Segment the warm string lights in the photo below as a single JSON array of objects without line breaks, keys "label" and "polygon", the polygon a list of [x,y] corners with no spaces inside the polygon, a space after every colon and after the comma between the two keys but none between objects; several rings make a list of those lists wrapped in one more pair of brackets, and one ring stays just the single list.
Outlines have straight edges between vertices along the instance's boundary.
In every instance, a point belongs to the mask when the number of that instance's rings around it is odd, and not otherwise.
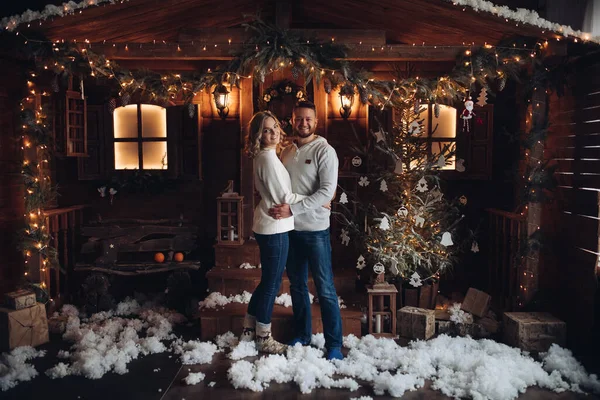
[{"label": "warm string lights", "polygon": [[[43,209],[56,197],[56,189],[52,185],[49,173],[50,169],[49,165],[52,154],[52,140],[46,118],[46,112],[43,108],[41,99],[50,95],[46,92],[37,90],[33,80],[38,75],[31,73],[31,80],[27,81],[28,94],[20,104],[22,121],[21,150],[23,155],[21,172],[25,187],[24,197],[25,209],[25,228],[22,233],[22,238],[20,248],[23,253],[25,261],[24,276],[25,280],[37,286],[42,292],[46,294],[50,268],[57,268],[57,250],[50,245],[50,236]],[[35,272],[32,268],[39,269]]]}]

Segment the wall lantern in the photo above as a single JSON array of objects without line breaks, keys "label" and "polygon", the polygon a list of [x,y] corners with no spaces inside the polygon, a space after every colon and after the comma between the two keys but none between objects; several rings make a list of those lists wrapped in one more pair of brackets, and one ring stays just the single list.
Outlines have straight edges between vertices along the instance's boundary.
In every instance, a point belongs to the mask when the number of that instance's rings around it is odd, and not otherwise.
[{"label": "wall lantern", "polygon": [[346,119],[350,116],[354,99],[355,90],[353,84],[347,83],[341,87],[339,93],[341,105],[339,111],[342,118]]},{"label": "wall lantern", "polygon": [[227,117],[229,110],[228,106],[229,102],[228,96],[230,92],[227,89],[224,85],[221,84],[216,86],[212,94],[214,98],[215,104],[219,115],[223,120]]}]

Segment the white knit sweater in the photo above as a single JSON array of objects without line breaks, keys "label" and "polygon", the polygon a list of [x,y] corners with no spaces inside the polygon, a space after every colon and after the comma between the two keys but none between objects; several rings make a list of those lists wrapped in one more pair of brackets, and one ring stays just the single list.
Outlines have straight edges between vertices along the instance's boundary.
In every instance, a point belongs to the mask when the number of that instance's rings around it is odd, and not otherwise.
[{"label": "white knit sweater", "polygon": [[294,204],[306,197],[305,196],[292,193],[290,177],[287,171],[277,156],[275,149],[264,149],[254,159],[254,177],[255,185],[261,196],[261,200],[254,211],[253,232],[260,234],[273,234],[287,232],[294,229],[294,216],[277,220],[268,215],[268,210],[276,204]]}]

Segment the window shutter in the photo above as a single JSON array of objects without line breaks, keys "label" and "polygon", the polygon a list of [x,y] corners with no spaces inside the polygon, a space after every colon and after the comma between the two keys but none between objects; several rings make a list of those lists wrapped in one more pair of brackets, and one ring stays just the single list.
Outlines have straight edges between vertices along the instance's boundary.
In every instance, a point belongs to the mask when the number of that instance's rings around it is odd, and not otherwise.
[{"label": "window shutter", "polygon": [[469,132],[464,132],[463,121],[460,117],[457,120],[457,159],[464,159],[465,172],[457,172],[459,178],[488,180],[492,178],[493,131],[493,104],[488,104],[482,107],[476,105],[473,111],[477,114],[474,119],[470,121],[470,127]]},{"label": "window shutter", "polygon": [[106,145],[106,138],[112,135],[112,129],[111,116],[104,106],[91,105],[87,107],[87,150],[88,152],[87,156],[78,158],[78,176],[79,180],[91,180],[104,178],[107,174],[108,160],[107,153],[111,153]]}]

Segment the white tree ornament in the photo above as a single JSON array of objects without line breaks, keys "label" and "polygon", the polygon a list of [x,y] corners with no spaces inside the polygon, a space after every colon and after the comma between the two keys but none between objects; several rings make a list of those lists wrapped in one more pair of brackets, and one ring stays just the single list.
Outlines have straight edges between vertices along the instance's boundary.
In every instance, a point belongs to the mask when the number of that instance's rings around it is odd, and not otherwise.
[{"label": "white tree ornament", "polygon": [[358,184],[363,187],[365,187],[369,185],[370,183],[367,177],[361,177],[359,180]]},{"label": "white tree ornament", "polygon": [[441,153],[438,159],[437,165],[440,169],[441,168],[445,167],[446,163],[446,160],[444,155],[442,154]]},{"label": "white tree ornament", "polygon": [[389,220],[384,216],[381,221],[379,228],[383,230],[388,230],[390,229]]},{"label": "white tree ornament", "polygon": [[404,171],[403,168],[403,164],[401,160],[397,158],[395,167],[394,172],[394,173],[400,175],[401,173],[402,175]]},{"label": "white tree ornament", "polygon": [[421,134],[421,126],[417,120],[414,120],[409,126],[409,133],[416,136]]},{"label": "white tree ornament", "polygon": [[406,207],[404,206],[403,206],[398,209],[397,214],[398,216],[405,217],[408,215],[408,211]]},{"label": "white tree ornament", "polygon": [[384,272],[385,270],[385,268],[383,264],[379,262],[374,265],[373,270],[376,274],[380,274]]},{"label": "white tree ornament", "polygon": [[350,236],[347,234],[349,233],[348,230],[344,229],[342,229],[340,236],[341,240],[341,243],[346,246],[348,246],[350,240]]},{"label": "white tree ornament", "polygon": [[472,244],[471,251],[474,253],[478,253],[480,251],[479,248],[478,243],[475,241],[474,240]]},{"label": "white tree ornament", "polygon": [[422,215],[419,215],[415,217],[415,227],[420,227],[421,229],[424,225],[425,220]]},{"label": "white tree ornament", "polygon": [[353,157],[352,161],[351,161],[353,166],[356,167],[358,167],[362,165],[362,161],[361,157],[357,156],[354,156],[356,157]]},{"label": "white tree ornament", "polygon": [[484,87],[483,87],[478,97],[477,104],[478,106],[482,107],[486,105],[487,103],[487,89]]},{"label": "white tree ornament", "polygon": [[366,266],[365,259],[362,255],[360,255],[357,260],[357,263],[356,268],[360,270],[361,270]]},{"label": "white tree ornament", "polygon": [[394,258],[392,258],[390,264],[390,270],[392,274],[397,275],[400,273],[400,272],[397,266],[398,265],[398,261]]},{"label": "white tree ornament", "polygon": [[451,246],[454,244],[452,240],[451,233],[449,232],[444,232],[442,236],[441,243],[444,246],[449,247],[447,246]]},{"label": "white tree ornament", "polygon": [[340,198],[339,202],[342,204],[347,204],[348,202],[348,198],[345,192],[342,192],[341,196],[340,194]]},{"label": "white tree ornament", "polygon": [[416,272],[414,272],[411,276],[411,278],[409,282],[413,287],[419,287],[423,285],[422,281],[418,273]]},{"label": "white tree ornament", "polygon": [[388,190],[387,182],[383,179],[380,184],[380,190],[383,192],[387,192]]},{"label": "white tree ornament", "polygon": [[428,190],[427,179],[426,181],[425,177],[422,177],[417,183],[417,185],[416,190],[420,192],[424,192]]}]

